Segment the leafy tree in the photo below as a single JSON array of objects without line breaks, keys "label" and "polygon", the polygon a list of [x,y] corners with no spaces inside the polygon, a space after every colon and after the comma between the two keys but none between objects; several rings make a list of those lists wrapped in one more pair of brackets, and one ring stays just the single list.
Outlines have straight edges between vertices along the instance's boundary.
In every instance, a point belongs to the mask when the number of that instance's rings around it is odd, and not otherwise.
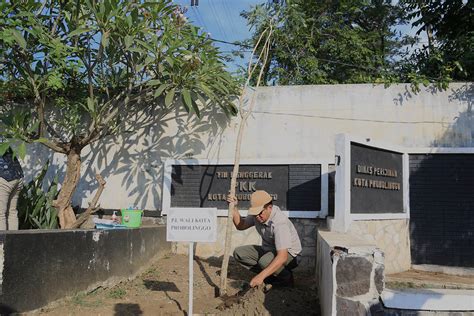
[{"label": "leafy tree", "polygon": [[[58,211],[59,223],[62,228],[72,227],[76,219],[71,206],[71,199],[80,178],[81,152],[88,145],[110,135],[120,133],[126,127],[129,132],[140,117],[152,115],[150,109],[159,109],[163,113],[167,113],[177,106],[199,116],[203,108],[216,105],[229,115],[236,114],[236,109],[231,102],[232,95],[236,94],[238,87],[233,78],[225,71],[221,56],[210,40],[195,27],[187,23],[181,11],[168,0],[146,1],[92,0],[76,1],[25,1],[1,1],[0,6],[0,108],[3,135],[10,139],[9,146],[19,139],[18,154],[24,155],[24,143],[39,142],[53,151],[67,156],[66,173],[54,205]],[[6,150],[6,145],[2,145],[0,151]]]},{"label": "leafy tree", "polygon": [[436,80],[442,83],[445,88],[450,80],[465,81],[474,81],[474,5],[473,1],[453,0],[402,0],[401,4],[408,13],[409,18],[414,20],[413,27],[417,28],[417,34],[425,33],[428,41],[428,45],[422,45],[404,65],[405,71],[412,79],[425,81]]},{"label": "leafy tree", "polygon": [[402,36],[393,29],[395,25],[406,23],[406,16],[399,6],[394,4],[389,0],[355,0],[330,1],[326,0],[307,1],[299,0],[269,2],[255,7],[250,11],[242,13],[255,32],[251,42],[255,42],[261,32],[266,27],[270,17],[277,21],[277,27],[274,34],[274,42],[270,52],[270,58],[265,66],[265,80],[267,84],[325,84],[375,82],[392,76],[391,70],[397,62],[396,57],[403,53],[403,46],[410,42],[411,38]]},{"label": "leafy tree", "polygon": [[[418,91],[418,85],[433,82],[440,88],[446,88],[449,81],[474,81],[474,5],[472,1],[454,0],[401,0],[397,2],[386,0],[343,0],[339,1],[319,0],[312,1],[294,0],[268,2],[242,14],[256,31],[249,42],[255,42],[271,16],[279,22],[274,34],[275,40],[270,53],[270,59],[265,66],[265,80],[267,84],[323,84],[346,83],[377,83],[410,82],[414,91]],[[417,37],[403,35],[396,31],[396,27],[407,23],[412,20],[412,27],[417,28]],[[422,45],[422,31],[426,34],[428,45]]]}]

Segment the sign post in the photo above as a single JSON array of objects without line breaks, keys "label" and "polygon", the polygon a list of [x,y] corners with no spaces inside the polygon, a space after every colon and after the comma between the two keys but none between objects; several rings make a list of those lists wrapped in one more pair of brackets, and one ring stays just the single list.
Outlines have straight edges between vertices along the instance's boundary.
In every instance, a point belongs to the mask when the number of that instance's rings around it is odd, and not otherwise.
[{"label": "sign post", "polygon": [[189,285],[188,306],[188,315],[192,316],[193,314],[193,250],[194,242],[189,242]]},{"label": "sign post", "polygon": [[167,215],[167,241],[172,242],[189,242],[189,306],[188,315],[193,315],[193,254],[194,242],[215,242],[217,238],[217,208],[211,208],[189,209],[183,208],[170,208]]}]

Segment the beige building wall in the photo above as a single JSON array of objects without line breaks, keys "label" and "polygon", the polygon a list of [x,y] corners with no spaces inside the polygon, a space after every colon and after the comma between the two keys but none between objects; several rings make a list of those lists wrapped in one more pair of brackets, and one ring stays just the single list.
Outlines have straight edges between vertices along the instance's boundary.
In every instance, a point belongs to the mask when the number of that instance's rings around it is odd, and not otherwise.
[{"label": "beige building wall", "polygon": [[[474,147],[474,123],[470,114],[474,84],[454,83],[444,92],[431,87],[424,88],[417,94],[412,93],[408,84],[400,84],[388,86],[367,84],[264,87],[257,90],[256,107],[247,124],[242,145],[241,160],[309,161],[316,163],[323,161],[334,161],[336,134],[345,133],[355,137],[369,138],[373,141],[408,147]],[[163,166],[166,159],[180,159],[187,158],[221,160],[233,160],[240,117],[229,120],[219,111],[203,111],[202,119],[180,112],[158,120],[159,107],[156,108],[156,120],[137,125],[138,133],[109,138],[83,150],[82,180],[73,201],[77,205],[87,207],[97,187],[95,173],[100,172],[107,182],[100,202],[102,207],[108,209],[125,208],[132,205],[149,210],[162,210]],[[38,145],[30,150],[25,169],[28,177],[35,175],[48,158],[52,160],[53,166],[51,173],[59,172],[60,178],[64,175],[64,155],[52,155],[44,146]]]}]

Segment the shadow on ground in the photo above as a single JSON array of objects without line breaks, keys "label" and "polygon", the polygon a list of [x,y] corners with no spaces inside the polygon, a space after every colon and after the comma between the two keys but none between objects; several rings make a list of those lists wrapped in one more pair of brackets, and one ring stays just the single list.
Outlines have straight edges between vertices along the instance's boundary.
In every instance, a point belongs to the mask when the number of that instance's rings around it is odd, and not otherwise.
[{"label": "shadow on ground", "polygon": [[139,304],[127,303],[129,304],[124,303],[120,303],[115,305],[114,310],[114,315],[116,316],[141,315],[144,313],[143,312],[140,307]]}]

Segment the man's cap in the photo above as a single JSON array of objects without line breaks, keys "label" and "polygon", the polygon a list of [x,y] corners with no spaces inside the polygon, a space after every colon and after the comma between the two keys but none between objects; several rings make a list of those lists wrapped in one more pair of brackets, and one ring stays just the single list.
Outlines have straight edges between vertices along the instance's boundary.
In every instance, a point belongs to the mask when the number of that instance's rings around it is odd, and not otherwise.
[{"label": "man's cap", "polygon": [[250,207],[248,211],[248,215],[257,215],[263,210],[265,205],[270,202],[272,201],[272,197],[265,191],[261,190],[258,190],[253,193],[252,194],[250,198]]}]

